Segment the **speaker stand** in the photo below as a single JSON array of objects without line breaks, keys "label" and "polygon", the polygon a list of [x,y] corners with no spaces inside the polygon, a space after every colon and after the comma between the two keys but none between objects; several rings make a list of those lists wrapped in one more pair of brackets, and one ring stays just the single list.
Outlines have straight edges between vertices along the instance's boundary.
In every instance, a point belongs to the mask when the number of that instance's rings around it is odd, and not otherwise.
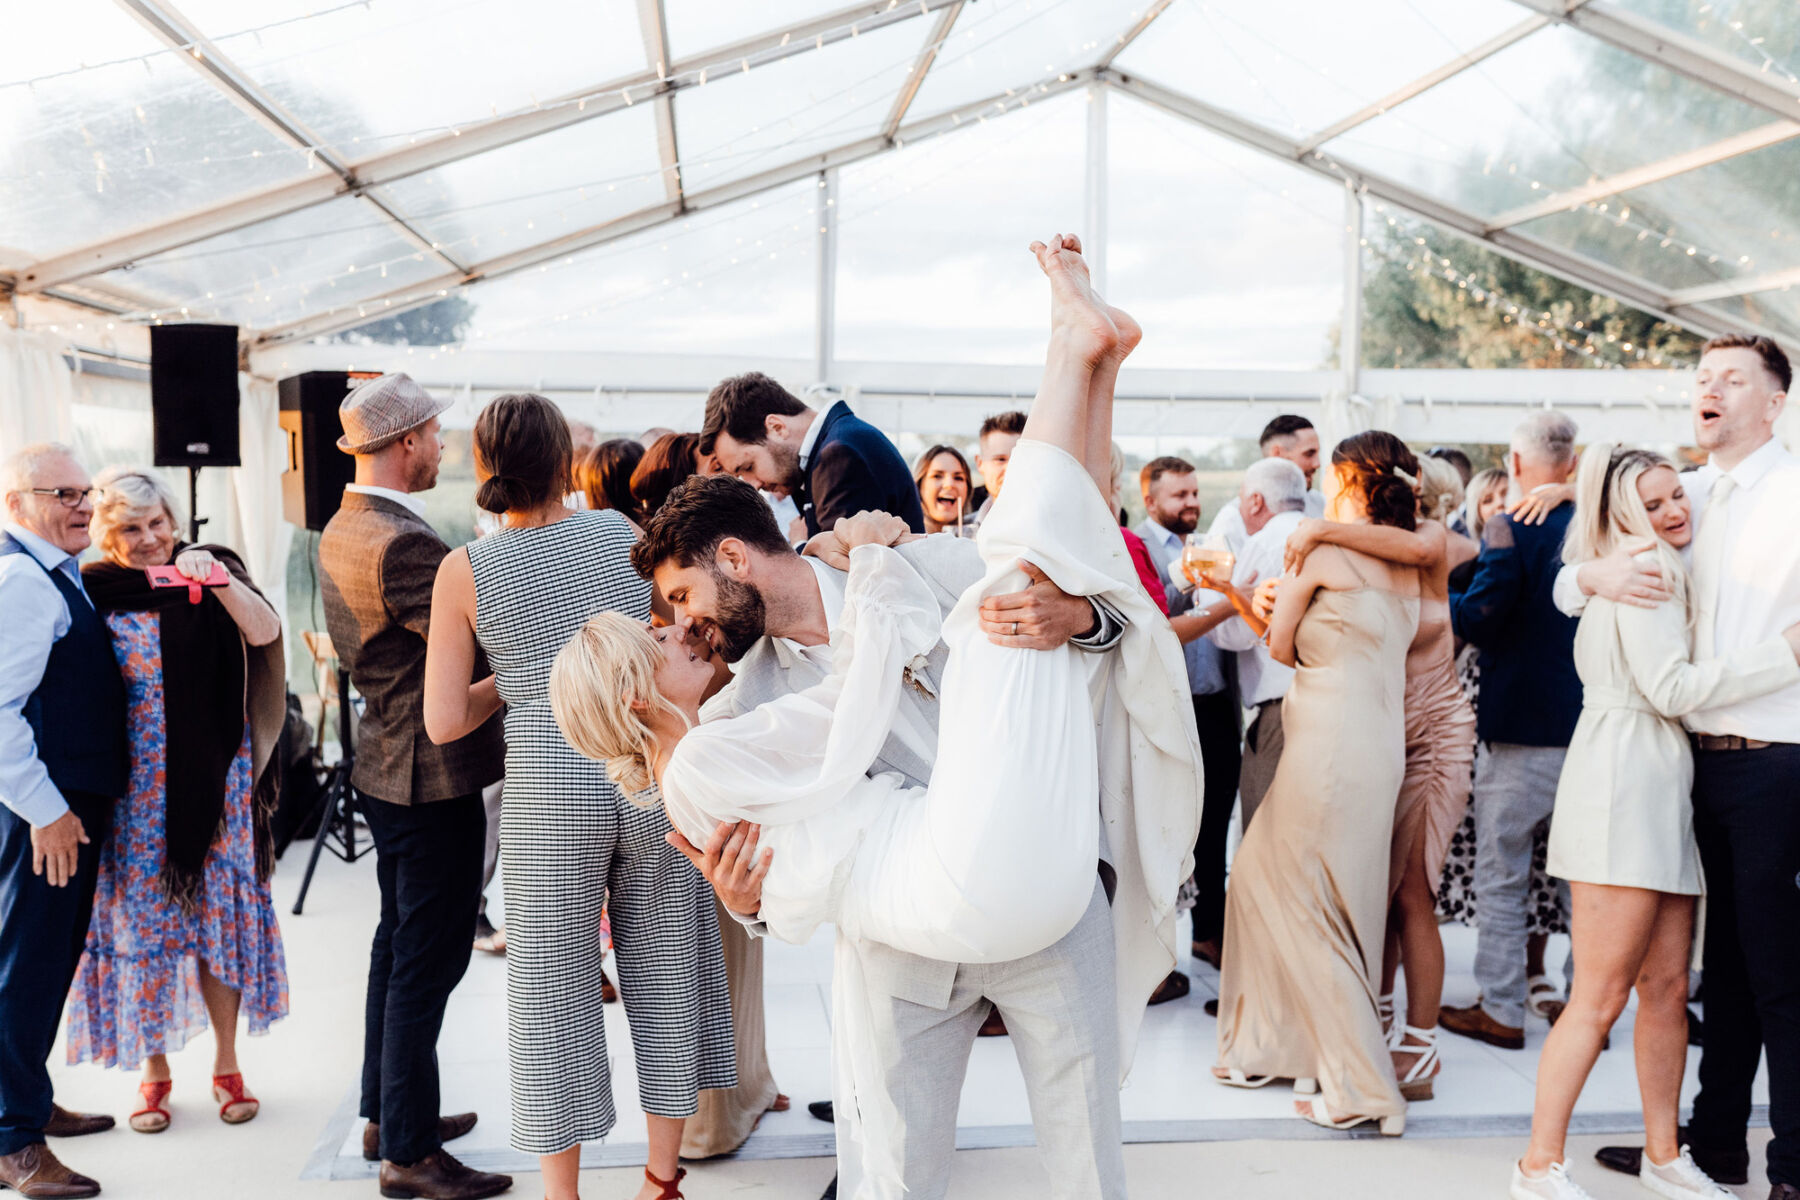
[{"label": "speaker stand", "polygon": [[348,670],[340,666],[337,681],[341,757],[329,772],[317,810],[317,825],[307,867],[292,912],[295,916],[301,914],[322,851],[328,849],[343,862],[353,863],[374,849],[373,844],[359,845],[356,832],[356,796],[351,780],[354,764]]},{"label": "speaker stand", "polygon": [[189,527],[189,544],[198,544],[200,539],[200,527],[208,522],[208,519],[198,516],[198,483],[199,467],[192,466],[188,468],[190,488]]}]

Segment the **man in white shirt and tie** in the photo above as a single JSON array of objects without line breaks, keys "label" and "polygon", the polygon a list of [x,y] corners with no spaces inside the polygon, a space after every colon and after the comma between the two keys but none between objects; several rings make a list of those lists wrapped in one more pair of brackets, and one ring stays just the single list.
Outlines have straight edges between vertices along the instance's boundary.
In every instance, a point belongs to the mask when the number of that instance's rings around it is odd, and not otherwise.
[{"label": "man in white shirt and tie", "polygon": [[[1757,699],[1695,713],[1685,719],[1695,741],[1695,830],[1708,883],[1705,946],[1705,1041],[1692,1120],[1683,1134],[1698,1158],[1719,1156],[1743,1161],[1752,1084],[1761,1050],[1767,1049],[1772,1137],[1768,1150],[1769,1200],[1800,1200],[1800,946],[1794,931],[1800,927],[1800,689],[1800,684]],[[1707,465],[1683,475],[1697,526],[1690,552],[1696,609],[1695,658],[1698,662],[1750,645],[1800,620],[1800,461],[1773,436],[1791,381],[1790,361],[1768,338],[1730,335],[1706,342],[1692,389],[1695,441],[1711,454]],[[1648,606],[1664,594],[1658,576],[1618,555],[1563,572],[1557,583],[1558,605],[1574,613],[1591,593]]]},{"label": "man in white shirt and tie", "polygon": [[[1289,461],[1302,471],[1306,489],[1303,493],[1304,516],[1317,519],[1324,515],[1323,494],[1310,490],[1321,459],[1321,443],[1317,430],[1307,418],[1291,414],[1281,414],[1268,422],[1259,437],[1259,447],[1264,457]],[[1248,529],[1239,497],[1227,502],[1215,517],[1208,530],[1208,537],[1222,537],[1234,554],[1239,554],[1252,531]]]}]

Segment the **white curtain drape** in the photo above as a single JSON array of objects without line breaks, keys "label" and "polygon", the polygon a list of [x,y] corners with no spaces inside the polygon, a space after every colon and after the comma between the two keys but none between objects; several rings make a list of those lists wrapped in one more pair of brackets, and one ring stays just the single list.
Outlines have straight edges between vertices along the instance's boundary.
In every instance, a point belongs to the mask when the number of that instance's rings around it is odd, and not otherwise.
[{"label": "white curtain drape", "polygon": [[0,325],[0,459],[28,445],[45,441],[71,442],[73,435],[73,395],[72,374],[64,358],[67,347],[65,340],[47,333],[20,330]]}]

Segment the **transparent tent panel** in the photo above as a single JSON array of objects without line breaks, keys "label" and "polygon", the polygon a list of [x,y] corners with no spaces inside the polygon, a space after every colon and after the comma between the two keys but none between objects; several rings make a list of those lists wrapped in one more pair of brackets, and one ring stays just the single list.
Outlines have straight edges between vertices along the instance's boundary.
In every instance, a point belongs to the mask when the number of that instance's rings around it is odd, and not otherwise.
[{"label": "transparent tent panel", "polygon": [[1242,147],[1119,95],[1109,104],[1109,224],[1106,260],[1107,295],[1136,317],[1146,332],[1132,366],[1176,368],[1313,368],[1325,365],[1342,314],[1345,202],[1343,187]]},{"label": "transparent tent panel", "polygon": [[1800,178],[1800,140],[1793,140],[1521,225],[1518,230],[1674,290],[1800,267],[1800,190],[1767,187],[1769,180]]},{"label": "transparent tent panel", "polygon": [[1173,4],[1114,64],[1118,67],[1295,137],[1316,133],[1464,54],[1531,16],[1511,0],[1366,0],[1326,5],[1307,0],[1263,0],[1255,4],[1184,1]]},{"label": "transparent tent panel", "polygon": [[1707,302],[1706,308],[1728,314],[1749,327],[1770,330],[1791,339],[1800,339],[1800,288],[1789,287],[1735,297],[1727,297]]},{"label": "transparent tent panel", "polygon": [[0,38],[0,86],[0,114],[0,263],[42,258],[75,246],[172,217],[219,198],[305,175],[308,161],[246,114],[116,5],[102,0],[68,0],[52,5],[17,5],[7,11],[7,36]]},{"label": "transparent tent panel", "polygon": [[761,173],[879,132],[916,59],[929,28],[924,21],[905,21],[747,71],[728,70],[700,85],[683,89],[674,98],[678,146],[686,191],[694,192]]},{"label": "transparent tent panel", "polygon": [[1617,7],[1652,20],[1672,30],[1739,59],[1757,72],[1768,72],[1789,83],[1800,83],[1800,25],[1795,22],[1792,0],[1613,0]]},{"label": "transparent tent panel", "polygon": [[346,157],[357,158],[477,120],[525,109],[647,69],[633,0],[391,0],[352,6],[282,0],[257,13],[262,24],[291,15],[305,17],[253,34],[223,36],[248,24],[242,0],[182,0],[181,11],[218,42],[222,51],[327,144]]},{"label": "transparent tent panel", "polygon": [[840,171],[836,337],[838,357],[846,360],[1011,363],[1040,362],[1048,327],[1042,277],[1026,246],[1058,230],[1080,230],[1084,212],[1085,97],[1070,94],[1003,116],[974,123]]},{"label": "transparent tent panel", "polygon": [[1142,0],[983,0],[965,5],[909,110],[908,120],[919,119],[1088,67],[1098,61],[1144,14]]},{"label": "transparent tent panel", "polygon": [[462,264],[472,265],[658,204],[667,196],[658,155],[653,106],[636,105],[586,122],[397,181],[380,189],[381,197]]},{"label": "transparent tent panel", "polygon": [[576,350],[621,353],[741,354],[810,358],[814,340],[817,250],[815,185],[809,180],[715,209],[693,212],[673,222],[546,265],[488,282],[462,293],[476,306],[465,344],[473,349]]},{"label": "transparent tent panel", "polygon": [[265,329],[424,280],[448,270],[438,259],[415,246],[369,202],[346,197],[184,247],[104,275],[103,279],[160,302],[150,317],[212,316],[250,328]]},{"label": "transparent tent panel", "polygon": [[846,7],[849,0],[758,0],[754,3],[740,2],[719,3],[714,0],[663,0],[665,22],[672,59],[682,61],[703,56],[706,51],[737,43],[767,32],[789,28]]},{"label": "transparent tent panel", "polygon": [[1701,147],[1767,123],[1767,112],[1564,26],[1553,25],[1325,145],[1324,151],[1356,166],[1368,168],[1469,211],[1488,216],[1544,199],[1553,193]]}]

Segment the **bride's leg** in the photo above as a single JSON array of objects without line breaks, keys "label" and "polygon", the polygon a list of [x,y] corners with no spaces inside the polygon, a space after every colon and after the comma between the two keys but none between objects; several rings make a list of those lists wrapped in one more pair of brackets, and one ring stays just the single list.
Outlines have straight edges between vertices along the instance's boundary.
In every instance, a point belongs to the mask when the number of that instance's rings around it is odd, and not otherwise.
[{"label": "bride's leg", "polygon": [[1090,380],[1087,408],[1088,415],[1086,441],[1087,453],[1083,463],[1097,480],[1110,480],[1114,392],[1118,375],[1123,362],[1141,340],[1142,332],[1134,319],[1120,309],[1108,307],[1107,311],[1118,333],[1116,348],[1096,368]]},{"label": "bride's leg", "polygon": [[[1093,294],[1078,238],[1059,235],[1048,244],[1034,241],[1031,247],[1051,285],[1052,327],[1045,368],[1035,402],[1031,406],[1023,437],[1056,445],[1084,463],[1094,473],[1089,444],[1089,398],[1095,372],[1118,353],[1119,332],[1103,303]],[[1096,486],[1104,493],[1110,482],[1110,442],[1098,450],[1102,471],[1095,475]]]}]

